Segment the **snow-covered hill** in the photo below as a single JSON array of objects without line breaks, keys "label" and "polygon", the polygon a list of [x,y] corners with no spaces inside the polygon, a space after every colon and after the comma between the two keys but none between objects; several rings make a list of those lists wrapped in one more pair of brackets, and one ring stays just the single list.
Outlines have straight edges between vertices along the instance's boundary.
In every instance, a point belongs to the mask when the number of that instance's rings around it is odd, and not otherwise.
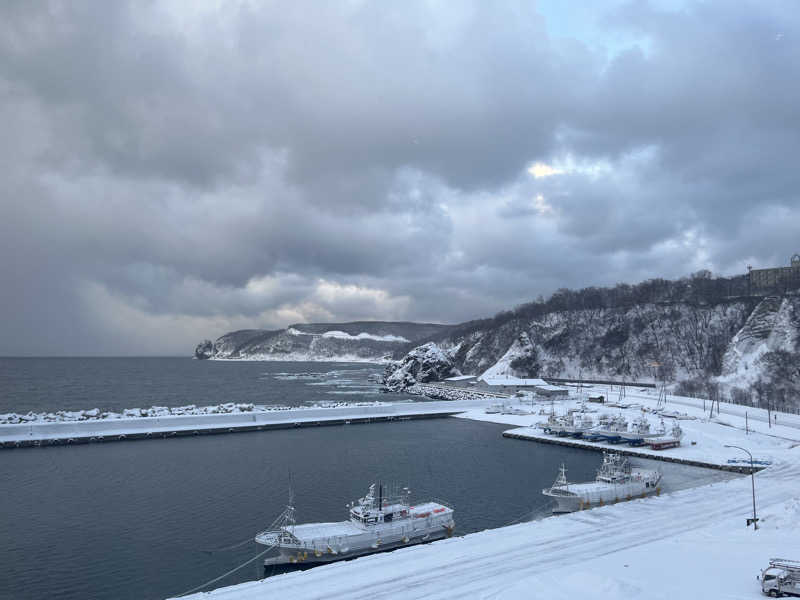
[{"label": "snow-covered hill", "polygon": [[788,378],[796,387],[800,382],[800,373],[798,361],[800,345],[800,297],[790,296],[784,298],[770,297],[761,301],[749,316],[746,322],[733,338],[727,348],[723,360],[722,373],[718,380],[724,385],[743,389],[760,388],[764,386],[781,388]]},{"label": "snow-covered hill", "polygon": [[643,303],[625,307],[554,311],[533,317],[517,315],[497,323],[495,319],[465,332],[463,327],[414,350],[401,360],[387,367],[386,384],[393,389],[437,379],[438,375],[476,374],[509,375],[524,377],[599,378],[680,382],[697,387],[719,384],[723,393],[729,394],[737,388],[747,389],[757,383],[782,389],[784,401],[790,403],[800,389],[800,372],[796,372],[800,356],[800,296],[777,298],[728,300],[710,306],[685,303]]},{"label": "snow-covered hill", "polygon": [[214,342],[205,339],[195,350],[195,357],[199,359],[223,359],[256,360],[386,362],[394,352],[420,339],[445,332],[450,326],[445,325],[398,322],[353,322],[349,323],[315,324],[296,324],[282,330],[240,330],[223,335]]}]

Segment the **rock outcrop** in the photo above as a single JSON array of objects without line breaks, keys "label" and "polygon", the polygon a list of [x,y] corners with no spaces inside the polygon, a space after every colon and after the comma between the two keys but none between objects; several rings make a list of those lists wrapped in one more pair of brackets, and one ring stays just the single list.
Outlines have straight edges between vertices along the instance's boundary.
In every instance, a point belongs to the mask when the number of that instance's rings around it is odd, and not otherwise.
[{"label": "rock outcrop", "polygon": [[207,359],[212,357],[215,352],[214,345],[211,340],[205,340],[196,346],[194,356],[197,359]]},{"label": "rock outcrop", "polygon": [[438,381],[461,373],[454,367],[454,356],[459,348],[443,349],[435,343],[431,342],[413,349],[401,361],[388,365],[384,379],[385,386],[392,390],[401,390],[416,384]]}]

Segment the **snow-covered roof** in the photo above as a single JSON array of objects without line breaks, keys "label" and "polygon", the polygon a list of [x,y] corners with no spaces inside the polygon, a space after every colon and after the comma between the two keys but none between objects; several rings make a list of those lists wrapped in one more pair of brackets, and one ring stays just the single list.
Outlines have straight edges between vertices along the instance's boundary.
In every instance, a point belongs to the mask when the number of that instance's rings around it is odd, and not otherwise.
[{"label": "snow-covered roof", "polygon": [[558,391],[569,392],[568,388],[560,386],[549,384],[543,385],[536,385],[537,388],[541,390],[554,391]]},{"label": "snow-covered roof", "polygon": [[496,376],[488,377],[482,376],[480,379],[487,383],[488,385],[493,386],[536,386],[541,387],[550,385],[543,380],[538,378],[524,379],[512,376]]},{"label": "snow-covered roof", "polygon": [[477,377],[474,375],[459,375],[461,376],[456,376],[444,379],[446,380],[444,381],[459,381],[469,379],[473,379]]}]

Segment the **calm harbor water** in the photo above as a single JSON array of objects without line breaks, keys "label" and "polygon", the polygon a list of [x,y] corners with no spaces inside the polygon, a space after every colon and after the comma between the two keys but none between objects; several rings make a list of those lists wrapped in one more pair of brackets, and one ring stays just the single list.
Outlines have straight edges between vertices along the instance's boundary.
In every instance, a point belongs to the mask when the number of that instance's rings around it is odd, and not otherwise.
[{"label": "calm harbor water", "polygon": [[[343,520],[346,502],[364,495],[369,482],[377,479],[409,486],[417,499],[443,497],[456,507],[457,534],[503,526],[524,516],[537,517],[550,513],[540,489],[552,483],[559,463],[566,462],[571,480],[590,480],[601,459],[595,452],[501,438],[505,426],[453,418],[98,444],[6,450],[0,454],[0,488],[4,492],[0,520],[0,599],[156,599],[178,594],[237,566],[261,550],[254,542],[229,551],[209,552],[247,539],[268,525],[286,503],[291,472],[298,521]],[[135,406],[218,403],[224,401],[288,404],[347,398],[351,400],[380,399],[369,379],[381,367],[314,363],[213,363],[180,359],[43,359],[41,364],[25,363],[16,374],[13,361],[3,361],[2,411],[23,410],[8,404],[9,397],[27,404],[24,410],[97,407],[115,410]],[[667,486],[676,489],[726,474],[663,464]],[[215,586],[262,578],[263,570],[258,561]]]}]

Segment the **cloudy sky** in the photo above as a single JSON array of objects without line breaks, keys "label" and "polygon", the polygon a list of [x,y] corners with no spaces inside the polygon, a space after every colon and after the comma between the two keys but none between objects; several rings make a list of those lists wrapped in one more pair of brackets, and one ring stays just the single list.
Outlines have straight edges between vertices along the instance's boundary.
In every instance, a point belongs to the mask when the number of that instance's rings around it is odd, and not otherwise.
[{"label": "cloudy sky", "polygon": [[44,2],[0,2],[0,355],[189,354],[200,339],[244,327],[280,328],[294,322],[369,319],[457,322],[494,313],[558,289],[681,276],[706,267],[719,274],[742,273],[747,266],[783,265],[800,246],[800,11],[795,0],[783,2],[530,2],[370,2],[359,0],[323,2]]}]

